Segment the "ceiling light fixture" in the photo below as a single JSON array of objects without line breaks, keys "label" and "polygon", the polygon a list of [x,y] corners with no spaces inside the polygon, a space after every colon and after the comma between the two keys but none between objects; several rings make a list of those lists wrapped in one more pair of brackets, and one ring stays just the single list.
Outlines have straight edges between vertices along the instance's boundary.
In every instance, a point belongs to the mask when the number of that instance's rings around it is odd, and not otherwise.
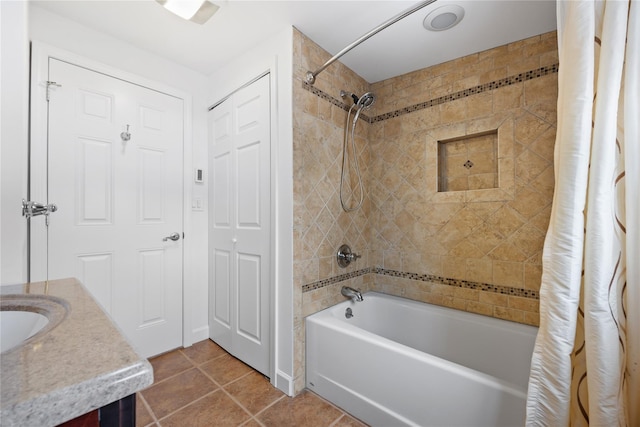
[{"label": "ceiling light fixture", "polygon": [[203,24],[208,20],[219,10],[220,6],[217,5],[207,0],[155,0],[165,8],[183,19],[199,24]]},{"label": "ceiling light fixture", "polygon": [[445,5],[431,11],[425,18],[422,25],[428,30],[433,31],[441,31],[449,29],[455,26],[463,19],[465,12],[461,6],[455,5]]}]

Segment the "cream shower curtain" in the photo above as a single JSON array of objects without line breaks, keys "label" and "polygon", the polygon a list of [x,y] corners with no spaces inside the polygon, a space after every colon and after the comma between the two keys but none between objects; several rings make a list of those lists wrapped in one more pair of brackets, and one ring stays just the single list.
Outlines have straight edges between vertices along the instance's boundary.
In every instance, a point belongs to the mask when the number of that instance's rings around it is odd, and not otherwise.
[{"label": "cream shower curtain", "polygon": [[575,1],[557,2],[560,66],[559,75],[558,123],[555,151],[556,185],[550,224],[544,246],[540,312],[540,328],[533,356],[527,405],[527,426],[640,426],[640,89],[640,5],[637,0]]}]

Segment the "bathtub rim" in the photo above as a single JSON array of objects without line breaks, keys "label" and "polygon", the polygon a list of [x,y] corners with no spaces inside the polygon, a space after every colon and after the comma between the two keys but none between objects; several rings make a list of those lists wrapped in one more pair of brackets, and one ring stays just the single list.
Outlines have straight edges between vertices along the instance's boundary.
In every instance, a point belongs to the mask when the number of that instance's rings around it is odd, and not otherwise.
[{"label": "bathtub rim", "polygon": [[[305,336],[306,334],[306,322],[321,324],[336,332],[346,334],[357,339],[361,339],[371,343],[380,345],[389,350],[402,353],[412,358],[425,361],[447,371],[459,373],[468,378],[476,380],[486,385],[501,387],[519,397],[526,399],[527,391],[527,385],[521,388],[517,384],[504,380],[483,372],[443,358],[419,350],[407,345],[376,334],[353,324],[340,317],[339,311],[347,308],[356,306],[361,303],[346,300],[305,317]],[[370,291],[363,294],[364,302],[367,296],[393,300],[401,304],[418,305],[424,305],[446,315],[462,316],[470,319],[481,319],[487,323],[492,323],[502,328],[505,324],[514,325],[520,329],[519,333],[535,332],[537,334],[537,327],[507,320],[470,312],[455,309],[426,302],[422,302],[399,296],[374,291]],[[309,358],[305,350],[305,359]],[[304,344],[306,349],[308,344]]]}]

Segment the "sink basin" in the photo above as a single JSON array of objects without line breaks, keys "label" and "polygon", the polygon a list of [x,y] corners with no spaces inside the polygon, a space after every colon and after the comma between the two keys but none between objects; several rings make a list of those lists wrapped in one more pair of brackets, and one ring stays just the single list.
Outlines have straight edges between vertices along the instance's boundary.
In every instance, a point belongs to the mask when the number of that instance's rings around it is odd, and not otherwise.
[{"label": "sink basin", "polygon": [[65,301],[59,298],[43,295],[18,294],[0,296],[0,353],[4,353],[19,347],[44,335],[60,323],[66,316],[68,312],[68,306]]},{"label": "sink basin", "polygon": [[45,316],[38,313],[27,311],[14,311],[2,310],[0,313],[0,352],[4,352],[15,347],[34,335],[44,328],[49,323],[49,319]]}]

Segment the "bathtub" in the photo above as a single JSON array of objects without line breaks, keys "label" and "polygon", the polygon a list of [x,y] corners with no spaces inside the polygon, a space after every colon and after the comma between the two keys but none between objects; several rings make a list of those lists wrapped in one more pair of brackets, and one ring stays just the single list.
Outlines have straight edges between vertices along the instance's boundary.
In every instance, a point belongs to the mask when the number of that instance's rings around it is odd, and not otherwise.
[{"label": "bathtub", "polygon": [[[525,325],[372,292],[365,294],[363,302],[343,302],[306,318],[306,387],[372,426],[520,426],[524,425],[527,386],[530,364],[537,328]],[[347,308],[351,309],[353,317],[345,318]]]}]

